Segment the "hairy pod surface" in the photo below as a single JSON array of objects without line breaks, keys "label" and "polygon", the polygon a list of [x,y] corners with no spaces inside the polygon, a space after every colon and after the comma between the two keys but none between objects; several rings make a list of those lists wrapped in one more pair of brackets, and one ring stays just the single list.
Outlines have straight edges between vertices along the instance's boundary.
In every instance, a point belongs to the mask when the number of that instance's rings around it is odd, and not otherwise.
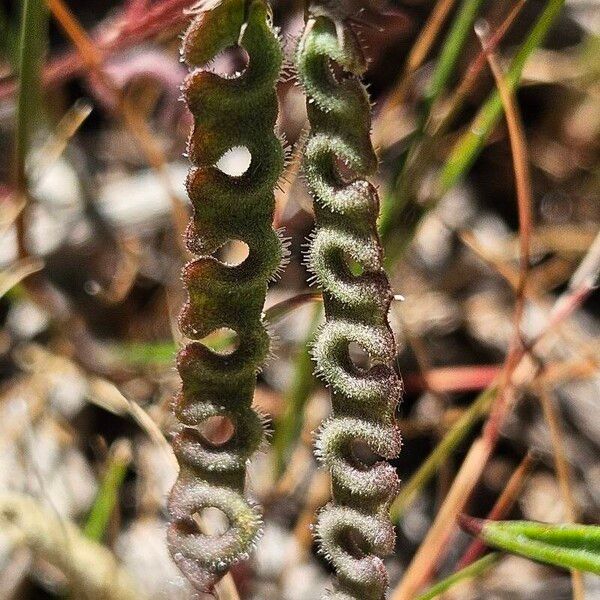
[{"label": "hairy pod surface", "polygon": [[[285,250],[272,224],[274,208],[274,188],[284,168],[284,149],[274,130],[278,111],[276,88],[283,60],[279,39],[271,24],[269,6],[262,0],[225,0],[196,15],[183,39],[182,57],[191,70],[183,85],[183,96],[195,120],[188,144],[191,167],[186,185],[194,209],[185,240],[189,249],[198,257],[185,266],[182,276],[189,296],[180,316],[180,331],[191,340],[179,353],[177,363],[183,386],[174,403],[175,414],[182,426],[172,442],[181,470],[168,501],[171,523],[168,532],[169,549],[177,565],[197,589],[209,592],[232,564],[247,557],[260,534],[261,514],[244,495],[246,463],[264,440],[263,420],[251,407],[257,375],[269,351],[270,340],[262,316],[268,281],[278,272]],[[249,59],[243,72],[230,76],[213,73],[207,67],[219,54],[231,48],[242,48]],[[248,169],[239,176],[228,175],[216,166],[227,151],[244,146],[252,156]],[[206,508],[220,509],[229,523],[224,533],[211,536],[199,530],[195,518]],[[236,334],[236,347],[231,353],[219,353],[202,342],[205,337],[225,327]],[[203,427],[214,416],[228,419],[234,433],[221,444],[202,434]],[[220,261],[216,253],[230,241],[242,241],[248,248],[248,257],[236,266]]]},{"label": "hairy pod surface", "polygon": [[[377,161],[370,139],[370,103],[366,90],[359,79],[365,68],[365,59],[356,36],[347,22],[335,21],[320,9],[310,16],[296,53],[298,74],[307,96],[307,107],[311,130],[305,153],[304,172],[315,202],[316,230],[308,251],[309,267],[323,292],[326,321],[318,333],[313,349],[317,372],[331,389],[333,413],[318,432],[315,453],[332,474],[332,501],[319,513],[316,530],[321,551],[334,566],[338,584],[330,597],[338,599],[383,600],[389,581],[382,558],[393,551],[395,536],[388,514],[389,506],[398,489],[398,479],[394,468],[385,461],[400,453],[401,439],[395,420],[395,411],[401,392],[401,383],[393,367],[397,349],[388,322],[388,314],[393,295],[382,265],[382,250],[376,227],[379,205],[377,191],[366,179],[376,170]],[[366,368],[355,364],[350,353],[351,345],[358,345],[368,357],[369,364]]]}]

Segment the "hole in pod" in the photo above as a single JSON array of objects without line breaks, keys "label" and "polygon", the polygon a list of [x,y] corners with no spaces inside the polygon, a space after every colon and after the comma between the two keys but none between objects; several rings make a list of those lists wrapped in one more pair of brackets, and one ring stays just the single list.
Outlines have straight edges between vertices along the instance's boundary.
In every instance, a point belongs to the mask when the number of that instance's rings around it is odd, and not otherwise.
[{"label": "hole in pod", "polygon": [[339,181],[343,185],[348,184],[354,181],[357,176],[354,170],[345,162],[337,155],[333,157],[333,164],[335,171],[335,175]]},{"label": "hole in pod", "polygon": [[206,507],[199,512],[194,514],[193,517],[197,524],[199,531],[208,535],[217,536],[225,534],[230,526],[229,520],[223,511],[215,507]]},{"label": "hole in pod", "polygon": [[237,350],[239,343],[239,335],[233,330],[226,327],[222,327],[213,331],[200,341],[208,348],[218,354],[225,356],[230,355]]},{"label": "hole in pod", "polygon": [[342,542],[343,546],[349,554],[357,558],[361,558],[369,553],[367,546],[361,534],[354,529],[349,529],[344,532]]},{"label": "hole in pod", "polygon": [[209,68],[210,71],[222,77],[230,79],[240,76],[245,70],[249,63],[249,56],[246,50],[242,47],[238,45],[233,45],[220,52],[213,60]]},{"label": "hole in pod", "polygon": [[344,253],[344,260],[351,274],[355,276],[361,276],[365,271],[363,265],[347,253]]},{"label": "hole in pod", "polygon": [[377,453],[373,452],[367,443],[363,440],[359,438],[354,440],[350,444],[350,453],[355,465],[359,468],[369,468],[378,462],[380,462],[382,459]]},{"label": "hole in pod", "polygon": [[247,171],[250,166],[252,158],[251,154],[247,147],[241,146],[231,148],[225,152],[217,162],[216,167],[225,174],[232,177],[240,177]]},{"label": "hole in pod", "polygon": [[246,260],[249,254],[249,246],[244,242],[237,239],[231,239],[222,245],[213,255],[216,259],[229,266],[238,266]]},{"label": "hole in pod", "polygon": [[203,421],[198,427],[198,429],[205,440],[216,447],[222,446],[231,440],[235,432],[235,428],[233,423],[229,417],[223,416],[212,416]]},{"label": "hole in pod", "polygon": [[348,346],[348,350],[349,356],[354,366],[363,371],[367,371],[371,368],[372,364],[370,356],[368,352],[361,346],[355,342],[350,342]]},{"label": "hole in pod", "polygon": [[347,71],[335,60],[329,59],[328,64],[330,72],[335,82],[339,84],[343,83],[347,79],[351,77],[351,74]]}]

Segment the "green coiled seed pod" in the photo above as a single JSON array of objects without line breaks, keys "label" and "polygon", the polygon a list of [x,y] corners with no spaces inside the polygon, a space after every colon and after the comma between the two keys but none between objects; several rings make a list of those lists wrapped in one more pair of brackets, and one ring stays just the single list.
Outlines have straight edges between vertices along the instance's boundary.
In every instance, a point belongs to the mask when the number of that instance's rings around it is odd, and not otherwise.
[{"label": "green coiled seed pod", "polygon": [[[208,592],[235,562],[247,557],[255,544],[261,528],[261,513],[244,495],[246,463],[264,440],[263,420],[251,407],[257,375],[268,353],[271,342],[262,317],[267,285],[280,267],[285,251],[278,233],[273,228],[274,190],[284,167],[284,148],[274,129],[279,108],[275,88],[282,68],[282,51],[278,37],[272,26],[269,7],[264,0],[225,0],[196,15],[183,39],[182,57],[191,70],[183,85],[183,96],[195,120],[187,148],[192,166],[186,183],[194,214],[186,234],[187,247],[199,257],[185,266],[182,276],[189,296],[180,316],[180,330],[191,340],[179,353],[177,363],[183,386],[174,403],[174,411],[182,427],[172,441],[181,471],[169,498],[171,524],[168,533],[168,546],[177,565],[197,589]],[[239,46],[247,53],[248,63],[242,73],[229,77],[210,72],[206,66],[224,50]],[[252,158],[248,169],[240,176],[227,175],[215,165],[228,150],[245,146]],[[208,535],[198,530],[194,517],[208,507],[220,509],[228,519],[228,528],[222,535]],[[235,331],[238,345],[232,353],[218,353],[201,342],[205,337],[223,327]],[[227,417],[234,432],[223,444],[214,443],[201,433],[202,427],[211,417]],[[228,265],[217,258],[217,251],[230,241],[245,242],[249,255],[240,265]]]},{"label": "green coiled seed pod", "polygon": [[[377,161],[370,139],[370,102],[366,91],[358,78],[365,69],[365,60],[356,36],[348,23],[323,10],[323,3],[317,3],[318,10],[310,16],[296,53],[298,74],[307,96],[307,106],[311,129],[304,160],[304,172],[315,201],[316,229],[308,251],[309,266],[323,292],[326,321],[318,333],[313,349],[317,372],[331,389],[333,413],[318,433],[315,453],[330,471],[332,478],[332,500],[319,514],[316,529],[321,551],[333,565],[337,574],[337,586],[330,596],[337,599],[383,600],[389,582],[382,558],[393,550],[395,539],[394,530],[388,515],[389,506],[398,489],[396,470],[384,460],[394,458],[400,452],[401,440],[395,421],[395,411],[401,392],[401,383],[393,367],[396,354],[395,342],[387,318],[393,295],[382,265],[382,251],[376,227],[379,205],[377,191],[366,179],[375,172]],[[359,345],[369,357],[369,368],[362,368],[353,362],[350,352],[351,344]],[[373,464],[360,458],[359,445],[365,446],[378,458]]]}]

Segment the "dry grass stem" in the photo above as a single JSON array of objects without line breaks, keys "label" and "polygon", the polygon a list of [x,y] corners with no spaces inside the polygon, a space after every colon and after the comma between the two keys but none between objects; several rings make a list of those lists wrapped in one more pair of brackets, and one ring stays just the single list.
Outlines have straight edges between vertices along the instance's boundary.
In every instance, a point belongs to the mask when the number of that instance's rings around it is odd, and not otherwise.
[{"label": "dry grass stem", "polygon": [[84,537],[76,525],[63,519],[59,520],[54,512],[43,507],[31,497],[15,493],[5,493],[0,496],[0,520],[4,534],[9,536],[14,544],[26,546],[38,557],[45,559],[64,573],[75,596],[87,600],[143,600],[144,596],[121,567],[109,549]]},{"label": "dry grass stem", "polygon": [[[550,391],[542,384],[538,383],[536,387],[538,397],[542,406],[545,419],[549,429],[553,452],[556,472],[562,499],[565,507],[565,515],[568,523],[577,523],[577,510],[572,488],[572,478],[568,462],[565,454],[564,437],[555,405]],[[585,588],[582,573],[572,569],[571,574],[574,600],[585,600]]]},{"label": "dry grass stem", "polygon": [[175,193],[167,167],[167,161],[159,142],[155,138],[146,121],[131,105],[120,90],[103,69],[103,55],[69,9],[62,0],[45,0],[48,7],[68,38],[72,43],[90,72],[97,78],[115,100],[118,111],[128,131],[143,153],[149,165],[154,171],[170,200],[172,209],[172,219],[177,241],[183,253],[187,253],[183,240],[188,218],[187,211]]}]

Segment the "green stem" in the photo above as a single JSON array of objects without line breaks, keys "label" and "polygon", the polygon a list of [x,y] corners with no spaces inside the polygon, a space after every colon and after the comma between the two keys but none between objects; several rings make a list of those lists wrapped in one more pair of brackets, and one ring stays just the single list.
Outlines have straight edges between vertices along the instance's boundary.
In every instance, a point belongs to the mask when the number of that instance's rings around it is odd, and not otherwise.
[{"label": "green stem", "polygon": [[497,562],[500,557],[499,553],[490,553],[441,581],[430,588],[425,592],[417,597],[416,600],[430,600],[442,594],[458,583],[470,579],[474,578],[482,574]]},{"label": "green stem", "polygon": [[481,393],[461,417],[444,436],[425,461],[404,486],[392,504],[390,510],[390,515],[393,522],[397,523],[416,497],[450,455],[469,433],[480,419],[487,414],[496,393],[496,387],[493,386]]},{"label": "green stem", "polygon": [[23,192],[26,188],[25,162],[35,124],[39,119],[41,80],[43,57],[47,40],[47,12],[43,0],[23,0],[21,18],[18,67],[19,83],[17,102],[16,155],[16,187],[19,192]]},{"label": "green stem", "polygon": [[[120,360],[132,365],[145,366],[159,365],[172,362],[173,358],[177,351],[177,344],[172,341],[159,341],[157,342],[137,342],[115,345],[114,350]],[[275,304],[265,311],[264,320],[269,326],[273,326],[279,322],[297,308],[309,302],[321,302],[321,296],[319,292],[300,293],[293,297]],[[235,334],[220,334],[204,341],[215,351],[220,352],[235,342]]]},{"label": "green stem", "polygon": [[445,90],[451,76],[455,69],[457,61],[465,45],[467,38],[471,32],[477,14],[482,4],[482,0],[463,0],[449,31],[442,46],[441,52],[425,95],[426,111],[428,116],[431,107]]}]

